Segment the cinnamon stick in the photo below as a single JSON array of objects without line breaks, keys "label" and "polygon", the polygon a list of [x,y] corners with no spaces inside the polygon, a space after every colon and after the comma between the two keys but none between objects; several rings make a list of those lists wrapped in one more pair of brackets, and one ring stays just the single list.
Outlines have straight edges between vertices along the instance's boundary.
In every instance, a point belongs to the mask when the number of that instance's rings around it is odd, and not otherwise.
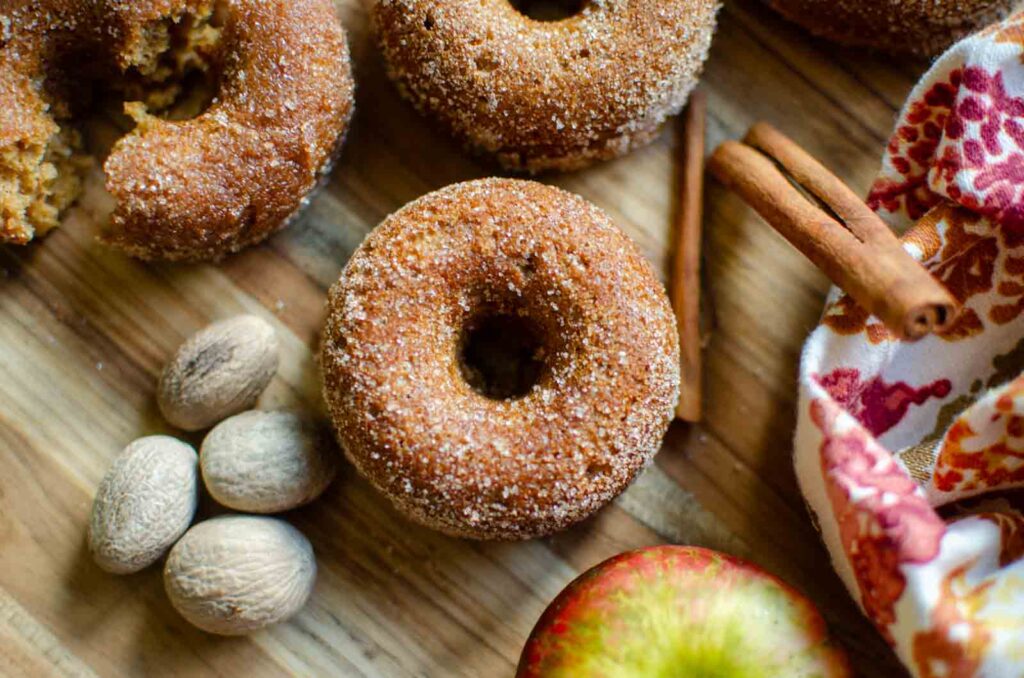
[{"label": "cinnamon stick", "polygon": [[767,123],[756,123],[744,138],[745,143],[759,150],[782,166],[797,182],[830,207],[842,220],[847,228],[861,241],[886,247],[900,247],[899,240],[895,234],[867,204],[843,182],[797,144]]},{"label": "cinnamon stick", "polygon": [[675,247],[670,289],[670,296],[677,319],[681,354],[681,378],[680,395],[676,409],[676,416],[684,421],[697,422],[702,418],[702,377],[700,325],[700,302],[701,282],[700,277],[706,113],[706,96],[699,90],[692,94],[682,123],[679,201],[675,223]]},{"label": "cinnamon stick", "polygon": [[[731,141],[723,143],[712,155],[708,167],[722,183],[734,190],[783,236],[865,309],[877,317],[897,336],[912,340],[950,327],[959,309],[958,303],[945,287],[903,249],[897,237],[846,185],[791,140],[763,122],[752,128],[746,139],[748,145]],[[783,170],[800,186],[823,203],[832,214],[813,203],[790,182]]]}]

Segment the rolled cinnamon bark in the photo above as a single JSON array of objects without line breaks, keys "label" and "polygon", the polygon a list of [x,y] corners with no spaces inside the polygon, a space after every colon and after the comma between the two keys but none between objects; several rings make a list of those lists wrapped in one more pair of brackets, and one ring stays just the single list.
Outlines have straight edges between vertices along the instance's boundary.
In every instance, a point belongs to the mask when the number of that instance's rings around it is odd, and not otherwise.
[{"label": "rolled cinnamon bark", "polygon": [[682,123],[680,143],[680,195],[676,222],[675,245],[670,291],[670,296],[677,319],[681,354],[681,375],[680,396],[676,410],[677,418],[691,422],[698,422],[702,416],[702,344],[700,334],[700,307],[701,285],[700,275],[706,117],[706,96],[699,90],[692,94]]},{"label": "rolled cinnamon bark", "polygon": [[[748,145],[732,141],[724,142],[712,155],[708,167],[722,183],[734,190],[772,226],[865,309],[877,317],[897,336],[911,340],[949,328],[960,307],[950,292],[904,249],[894,234],[847,186],[793,142],[766,124],[760,122],[747,136]],[[840,223],[800,192],[780,170],[780,165],[801,186],[824,203],[844,223]]]}]

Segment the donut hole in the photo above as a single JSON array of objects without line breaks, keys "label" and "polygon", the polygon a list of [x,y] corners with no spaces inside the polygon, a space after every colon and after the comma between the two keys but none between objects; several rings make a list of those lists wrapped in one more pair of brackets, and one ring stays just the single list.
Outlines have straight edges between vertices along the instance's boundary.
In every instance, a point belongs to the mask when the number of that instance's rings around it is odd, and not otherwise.
[{"label": "donut hole", "polygon": [[513,7],[519,12],[525,16],[536,21],[548,22],[565,20],[581,13],[589,2],[589,0],[510,0]]},{"label": "donut hole", "polygon": [[464,328],[459,353],[459,365],[463,378],[477,393],[494,400],[512,400],[526,396],[540,379],[545,369],[544,346],[539,326],[527,317],[510,313],[486,313],[479,315]]},{"label": "donut hole", "polygon": [[130,102],[141,102],[149,112],[171,120],[183,120],[196,117],[206,110],[213,101],[219,78],[219,54],[225,9],[219,5],[212,5],[197,12],[188,12],[156,20],[147,25],[121,56],[124,74],[112,87],[115,98]]}]

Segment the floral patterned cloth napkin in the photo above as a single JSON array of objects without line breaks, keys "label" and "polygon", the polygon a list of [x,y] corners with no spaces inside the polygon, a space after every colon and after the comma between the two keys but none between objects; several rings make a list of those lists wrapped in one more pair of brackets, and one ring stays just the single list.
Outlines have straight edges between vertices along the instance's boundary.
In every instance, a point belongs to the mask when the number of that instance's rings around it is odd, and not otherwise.
[{"label": "floral patterned cloth napkin", "polygon": [[799,419],[795,442],[795,465],[800,484],[841,578],[914,676],[925,678],[1022,678],[1024,669],[1024,502],[1010,490],[1024,484],[1024,118],[1024,12],[961,42],[935,63],[911,95],[885,153],[882,171],[868,201],[894,228],[906,228],[904,246],[946,284],[965,306],[951,331],[913,343],[900,342],[846,296],[833,289],[820,324],[806,344],[801,367]]}]

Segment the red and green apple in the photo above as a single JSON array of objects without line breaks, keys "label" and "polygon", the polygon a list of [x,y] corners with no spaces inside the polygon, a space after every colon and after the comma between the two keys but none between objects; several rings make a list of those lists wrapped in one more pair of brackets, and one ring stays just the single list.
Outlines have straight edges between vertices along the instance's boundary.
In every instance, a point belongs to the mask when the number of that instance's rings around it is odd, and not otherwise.
[{"label": "red and green apple", "polygon": [[520,661],[516,678],[847,678],[852,675],[843,652],[830,641],[821,615],[804,596],[759,568],[732,557],[697,547],[659,546],[621,554],[595,567],[571,583],[545,611],[529,638]]}]

